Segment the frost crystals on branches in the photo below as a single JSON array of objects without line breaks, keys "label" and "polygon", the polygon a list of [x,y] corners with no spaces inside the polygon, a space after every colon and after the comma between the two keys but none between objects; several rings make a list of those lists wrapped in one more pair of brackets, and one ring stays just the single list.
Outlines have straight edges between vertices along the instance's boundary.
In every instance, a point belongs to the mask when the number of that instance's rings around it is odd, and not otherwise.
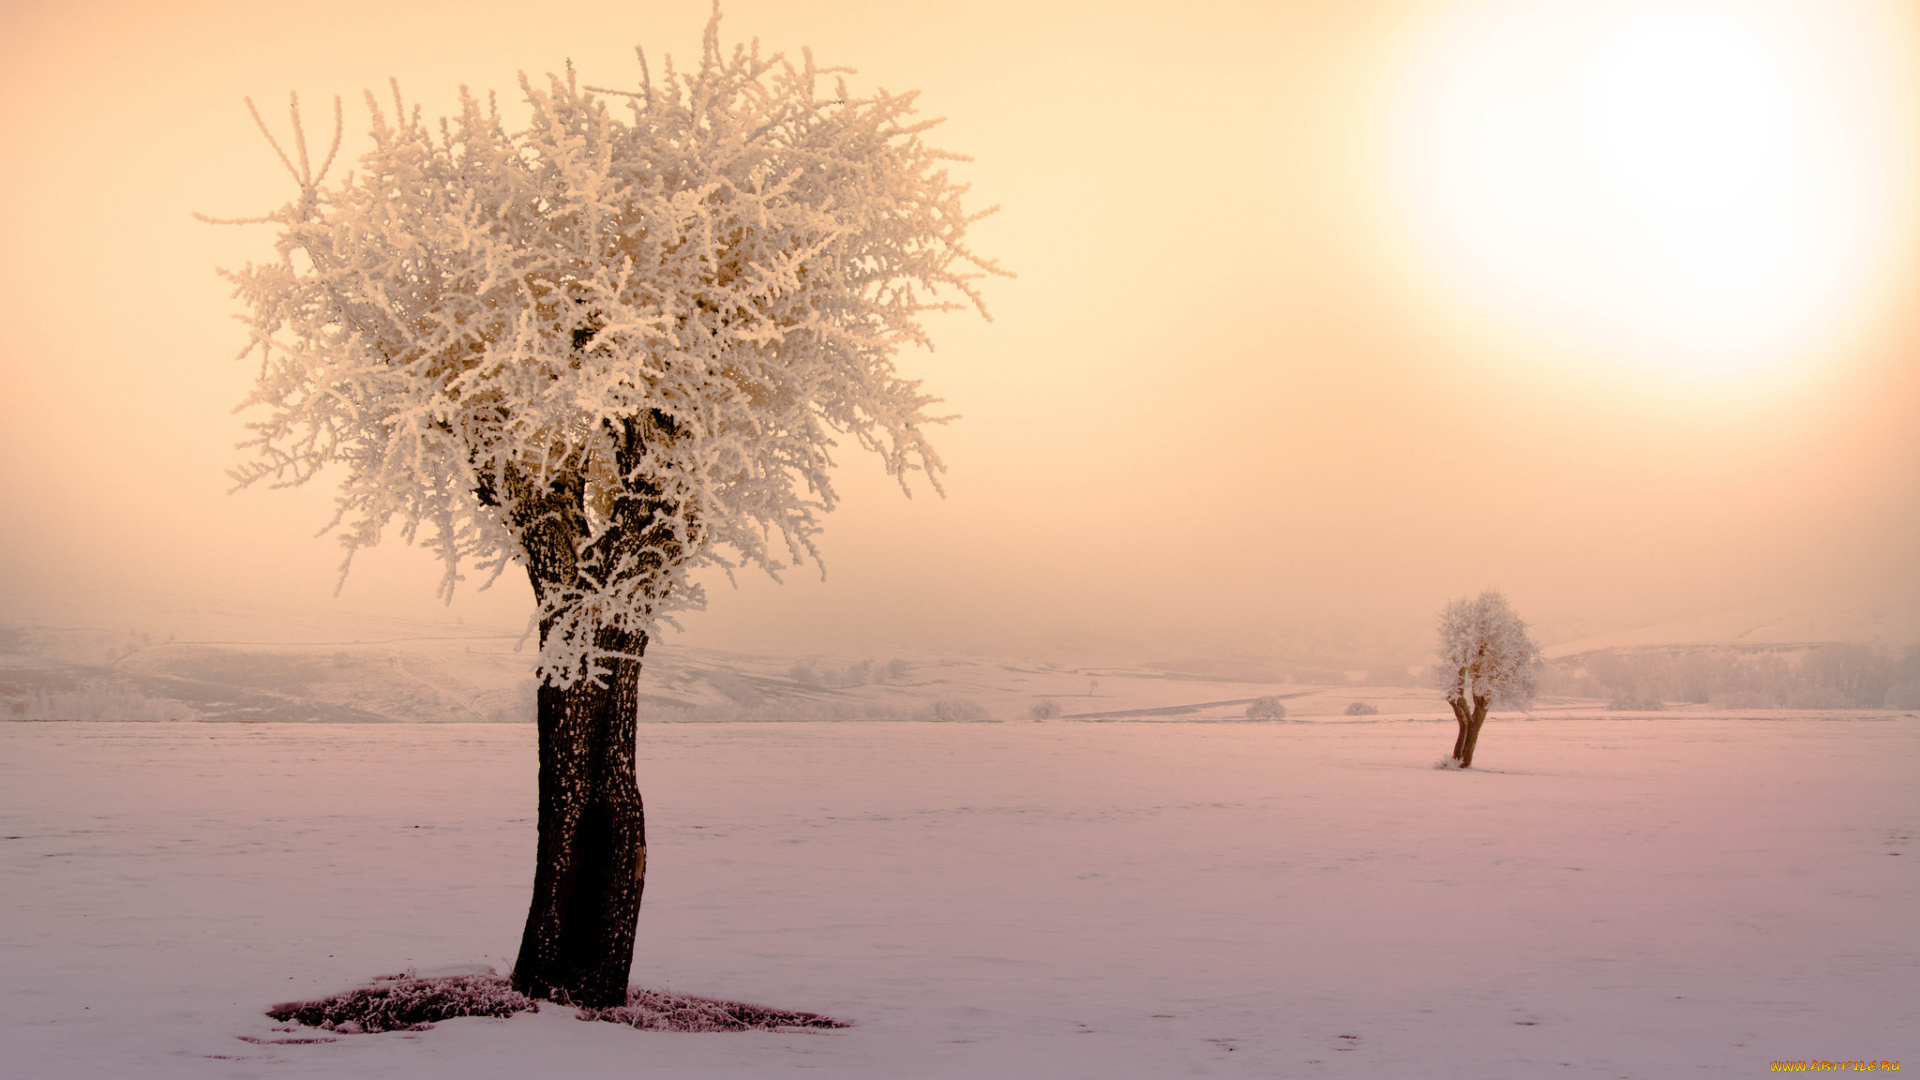
[{"label": "frost crystals on branches", "polygon": [[1489,708],[1494,702],[1524,706],[1534,697],[1541,657],[1523,622],[1500,593],[1490,589],[1471,601],[1463,597],[1446,604],[1439,618],[1439,663],[1434,670],[1437,687],[1443,692],[1456,717],[1459,731],[1451,758],[1461,768],[1470,767],[1478,736]]},{"label": "frost crystals on branches", "polygon": [[937,487],[942,464],[922,433],[934,400],[894,370],[900,345],[927,345],[921,312],[982,306],[976,282],[999,268],[966,248],[965,187],[947,177],[948,155],[924,145],[910,95],[853,96],[834,70],[719,45],[716,13],[694,72],[667,71],[632,94],[578,86],[572,74],[520,85],[532,119],[518,131],[463,88],[457,114],[430,125],[393,90],[390,111],[369,93],[373,147],[343,181],[324,183],[335,149],[313,170],[294,103],[292,156],[268,133],[300,196],[262,221],[278,226],[278,260],[228,274],[245,304],[259,370],[251,462],[235,472],[239,483],[300,484],[334,463],[345,467],[334,527],[349,551],[377,542],[390,524],[434,547],[446,566],[440,591],[449,597],[468,562],[496,577],[509,562],[525,565],[538,593],[542,679],[556,687],[603,680],[608,660],[633,657],[661,621],[704,600],[688,573],[706,564],[778,570],[814,558],[818,518],[837,502],[829,475],[836,434],[878,454],[904,488],[915,471]]}]

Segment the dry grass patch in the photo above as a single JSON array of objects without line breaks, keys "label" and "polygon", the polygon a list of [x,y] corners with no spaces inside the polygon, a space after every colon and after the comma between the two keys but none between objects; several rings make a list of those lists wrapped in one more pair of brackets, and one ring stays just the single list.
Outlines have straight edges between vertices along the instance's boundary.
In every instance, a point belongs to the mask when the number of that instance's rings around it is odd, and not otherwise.
[{"label": "dry grass patch", "polygon": [[514,990],[507,979],[493,973],[422,978],[403,975],[377,977],[372,984],[315,1001],[282,1003],[266,1011],[271,1018],[342,1033],[370,1033],[394,1030],[421,1031],[440,1021],[465,1016],[507,1017],[519,1012],[537,1010],[536,1002]]},{"label": "dry grass patch", "polygon": [[[513,989],[508,978],[490,973],[431,977],[401,975],[378,977],[369,985],[313,1001],[282,1003],[266,1011],[271,1018],[347,1034],[424,1030],[441,1021],[466,1016],[504,1018],[523,1011],[538,1011],[538,1003]],[[626,1005],[603,1009],[581,1009],[580,1019],[619,1023],[645,1030],[696,1032],[767,1030],[783,1028],[845,1028],[851,1024],[818,1014],[775,1009],[755,1004],[630,988]]]},{"label": "dry grass patch", "polygon": [[788,1028],[846,1028],[851,1023],[812,1013],[779,1010],[755,1004],[664,993],[631,987],[626,1005],[609,1009],[583,1010],[580,1018],[626,1024],[645,1030],[698,1031],[737,1031]]}]

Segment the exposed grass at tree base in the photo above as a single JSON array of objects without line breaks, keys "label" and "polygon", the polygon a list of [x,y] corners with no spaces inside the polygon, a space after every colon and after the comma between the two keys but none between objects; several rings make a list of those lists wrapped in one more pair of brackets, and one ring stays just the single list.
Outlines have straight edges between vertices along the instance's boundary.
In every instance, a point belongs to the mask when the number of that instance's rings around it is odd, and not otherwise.
[{"label": "exposed grass at tree base", "polygon": [[[274,1019],[347,1034],[426,1030],[439,1021],[468,1016],[504,1018],[522,1011],[538,1011],[539,1003],[513,989],[508,978],[491,973],[434,977],[388,976],[375,979],[372,984],[317,1000],[278,1004],[266,1011]],[[639,1029],[692,1032],[764,1030],[789,1027],[842,1028],[851,1024],[813,1013],[779,1010],[760,1005],[629,988],[627,1004],[609,1009],[581,1009],[580,1018],[625,1024]]]},{"label": "exposed grass at tree base", "polygon": [[398,975],[376,978],[372,984],[313,1001],[282,1003],[267,1010],[268,1016],[326,1030],[350,1033],[371,1033],[394,1030],[423,1031],[439,1021],[466,1016],[504,1017],[538,1008],[536,1002],[513,989],[506,978],[492,974],[418,978]]},{"label": "exposed grass at tree base", "polygon": [[755,1004],[649,991],[630,987],[627,1005],[609,1009],[583,1010],[580,1018],[621,1023],[646,1030],[697,1031],[738,1031],[792,1027],[843,1028],[853,1026],[847,1022],[812,1013],[778,1010]]}]

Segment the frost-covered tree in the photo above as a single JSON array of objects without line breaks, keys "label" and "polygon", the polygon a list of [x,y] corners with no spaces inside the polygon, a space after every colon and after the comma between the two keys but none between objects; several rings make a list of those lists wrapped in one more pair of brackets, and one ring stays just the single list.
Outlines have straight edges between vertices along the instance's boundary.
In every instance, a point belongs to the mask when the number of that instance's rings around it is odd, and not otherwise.
[{"label": "frost-covered tree", "polygon": [[1455,714],[1459,727],[1451,758],[1458,768],[1470,767],[1477,739],[1488,710],[1493,703],[1524,705],[1534,697],[1541,660],[1523,622],[1498,591],[1488,590],[1475,599],[1460,598],[1445,605],[1438,620],[1440,662],[1435,669],[1436,682]]},{"label": "frost-covered tree", "polygon": [[252,461],[235,474],[241,483],[299,484],[337,468],[341,484],[334,524],[350,554],[394,528],[440,553],[448,597],[468,565],[492,576],[521,565],[533,585],[540,642],[538,859],[532,904],[512,979],[521,991],[601,1007],[624,1002],[647,852],[634,761],[636,682],[644,650],[660,623],[704,600],[691,573],[704,566],[780,568],[814,558],[819,516],[837,502],[830,474],[836,435],[876,454],[903,486],[918,471],[937,489],[941,464],[923,433],[933,401],[894,367],[900,346],[927,345],[922,312],[981,306],[977,279],[997,269],[966,248],[965,187],[947,176],[948,155],[925,145],[911,94],[855,96],[833,70],[719,42],[717,7],[696,69],[650,78],[643,53],[636,92],[580,87],[573,74],[520,84],[531,119],[511,130],[494,103],[461,91],[457,114],[430,125],[394,91],[390,114],[369,92],[372,147],[342,181],[324,182],[341,143],[338,100],[332,150],[313,168],[295,102],[290,144],[261,129],[298,185],[298,198],[260,221],[276,225],[278,259],[228,274],[246,306],[258,371]]},{"label": "frost-covered tree", "polygon": [[1285,719],[1286,710],[1281,698],[1275,694],[1252,699],[1245,712],[1247,719],[1268,721]]}]

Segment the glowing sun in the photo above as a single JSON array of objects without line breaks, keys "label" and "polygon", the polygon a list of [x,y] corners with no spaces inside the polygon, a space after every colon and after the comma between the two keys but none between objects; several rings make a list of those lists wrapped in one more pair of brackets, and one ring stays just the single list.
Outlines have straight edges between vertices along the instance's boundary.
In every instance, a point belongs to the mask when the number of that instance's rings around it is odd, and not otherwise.
[{"label": "glowing sun", "polygon": [[1391,175],[1420,247],[1450,286],[1503,319],[1670,371],[1729,374],[1765,365],[1836,330],[1882,267],[1897,213],[1904,99],[1887,23],[1866,0],[1639,0],[1494,0],[1450,8],[1456,18],[1424,37],[1395,107]]}]

